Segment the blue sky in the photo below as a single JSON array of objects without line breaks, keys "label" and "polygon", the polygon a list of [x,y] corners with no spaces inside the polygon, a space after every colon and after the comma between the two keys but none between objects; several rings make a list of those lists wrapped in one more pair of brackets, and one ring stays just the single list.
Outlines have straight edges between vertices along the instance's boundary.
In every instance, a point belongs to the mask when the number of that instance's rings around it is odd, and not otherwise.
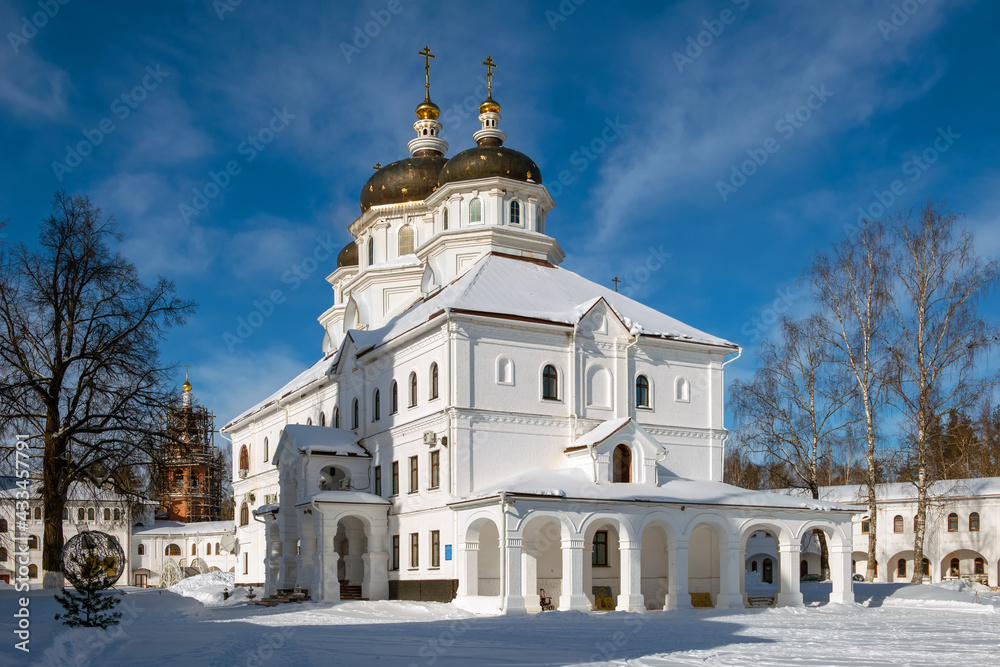
[{"label": "blue sky", "polygon": [[[471,146],[487,54],[497,61],[494,96],[501,104],[508,145],[533,157],[558,203],[546,226],[569,254],[564,266],[604,285],[617,275],[635,297],[688,323],[746,346],[745,358],[727,368],[730,379],[752,373],[754,345],[771,332],[775,311],[805,312],[809,300],[795,281],[813,254],[825,250],[863,211],[917,207],[931,197],[964,214],[984,257],[1000,252],[1000,126],[997,122],[1000,5],[983,1],[781,3],[750,0],[660,3],[540,2],[469,3],[380,0],[358,3],[228,0],[160,3],[4,0],[0,2],[0,179],[0,219],[9,217],[8,239],[33,241],[56,188],[85,194],[117,217],[127,237],[123,249],[150,281],[160,274],[176,280],[180,295],[200,301],[200,312],[164,343],[165,358],[190,365],[196,393],[224,422],[279,387],[321,354],[322,331],[315,318],[333,302],[325,277],[334,267],[333,257],[310,272],[307,259],[345,245],[371,165],[403,159],[423,90],[422,46],[433,49],[432,98],[441,108],[450,155]],[[238,345],[223,338],[277,289],[285,301]],[[1000,309],[994,296],[985,308],[994,317]],[[234,161],[233,175],[220,175]]]}]

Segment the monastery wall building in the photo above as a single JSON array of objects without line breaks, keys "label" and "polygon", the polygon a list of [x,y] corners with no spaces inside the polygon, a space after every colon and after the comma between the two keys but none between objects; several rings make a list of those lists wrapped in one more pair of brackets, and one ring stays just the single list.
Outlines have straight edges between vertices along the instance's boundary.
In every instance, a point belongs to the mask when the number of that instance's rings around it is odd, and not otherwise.
[{"label": "monastery wall building", "polygon": [[540,588],[558,610],[610,608],[630,611],[691,606],[692,602],[739,608],[746,603],[744,579],[747,539],[763,530],[777,538],[780,566],[777,603],[800,606],[799,567],[801,538],[817,529],[827,534],[833,575],[832,601],[851,601],[852,506],[740,489],[722,483],[724,365],[739,355],[738,345],[698,330],[560,267],[565,252],[545,228],[554,205],[534,160],[506,146],[499,105],[490,94],[481,105],[474,146],[448,158],[437,106],[430,100],[428,79],[408,157],[379,168],[361,190],[361,215],[348,226],[352,237],[329,276],[334,302],[319,317],[323,347],[316,363],[222,429],[232,436],[239,559],[236,583],[263,584],[268,595],[299,588],[313,600],[487,598],[509,614],[540,609]]}]

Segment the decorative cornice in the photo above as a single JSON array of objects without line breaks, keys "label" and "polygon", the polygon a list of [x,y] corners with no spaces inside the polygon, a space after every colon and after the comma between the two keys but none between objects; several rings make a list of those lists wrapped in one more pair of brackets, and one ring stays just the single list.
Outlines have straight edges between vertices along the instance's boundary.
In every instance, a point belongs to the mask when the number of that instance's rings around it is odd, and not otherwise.
[{"label": "decorative cornice", "polygon": [[724,438],[728,432],[726,429],[701,429],[654,426],[640,423],[643,429],[647,431],[650,435],[662,437],[675,438],[706,439],[704,440],[720,439]]},{"label": "decorative cornice", "polygon": [[521,413],[498,412],[470,409],[456,408],[453,413],[456,421],[466,426],[470,426],[477,422],[484,423],[495,423],[564,428],[569,424],[569,417],[556,417],[540,415],[532,415]]}]

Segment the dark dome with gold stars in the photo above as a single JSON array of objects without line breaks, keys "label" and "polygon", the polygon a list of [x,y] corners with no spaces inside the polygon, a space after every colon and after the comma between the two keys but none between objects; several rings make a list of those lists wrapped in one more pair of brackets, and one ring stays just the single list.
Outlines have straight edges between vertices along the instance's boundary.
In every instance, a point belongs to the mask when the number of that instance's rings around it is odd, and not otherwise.
[{"label": "dark dome with gold stars", "polygon": [[453,182],[492,177],[501,177],[541,184],[542,178],[539,167],[531,158],[520,152],[500,145],[492,146],[482,145],[460,152],[450,159],[441,170],[438,179],[440,185]]},{"label": "dark dome with gold stars", "polygon": [[423,200],[438,188],[438,176],[448,161],[445,157],[428,155],[403,159],[381,168],[365,183],[360,196],[360,205],[363,213],[374,206],[388,204],[395,204]]}]

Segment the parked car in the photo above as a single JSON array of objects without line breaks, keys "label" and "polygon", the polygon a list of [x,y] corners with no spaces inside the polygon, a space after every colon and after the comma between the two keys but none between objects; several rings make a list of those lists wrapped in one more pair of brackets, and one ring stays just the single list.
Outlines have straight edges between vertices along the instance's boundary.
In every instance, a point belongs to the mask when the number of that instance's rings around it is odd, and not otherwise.
[{"label": "parked car", "polygon": [[806,574],[801,576],[800,582],[818,582],[821,580],[819,574]]}]

